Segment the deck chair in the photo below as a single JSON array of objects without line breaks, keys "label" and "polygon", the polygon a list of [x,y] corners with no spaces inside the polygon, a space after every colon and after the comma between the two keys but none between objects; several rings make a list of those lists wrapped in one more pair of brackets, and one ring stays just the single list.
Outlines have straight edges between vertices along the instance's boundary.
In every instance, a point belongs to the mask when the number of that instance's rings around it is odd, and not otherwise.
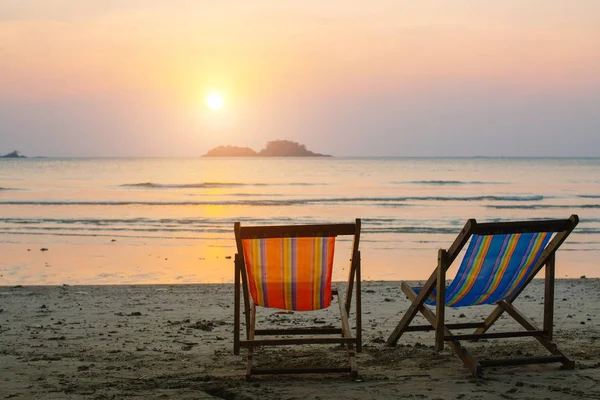
[{"label": "deck chair", "polygon": [[[241,348],[246,348],[248,352],[246,375],[247,380],[254,374],[349,372],[354,378],[358,374],[355,359],[355,350],[360,353],[362,344],[361,327],[361,289],[359,244],[361,224],[360,218],[353,223],[343,224],[271,226],[242,226],[238,221],[234,224],[237,252],[235,256],[234,354],[239,354]],[[262,346],[295,345],[299,344],[341,344],[346,346],[349,360],[348,367],[334,368],[284,368],[260,369],[253,366],[254,348]],[[330,307],[333,295],[337,296],[341,321],[341,327],[313,327],[278,329],[256,329],[256,311],[261,307],[298,311],[310,311]],[[332,289],[332,272],[336,236],[353,236],[348,280],[344,298],[339,289]],[[240,339],[240,291],[242,292],[245,316],[246,340]],[[349,319],[354,287],[356,291],[355,302],[355,313],[356,331],[353,337],[350,327]]]},{"label": "deck chair", "polygon": [[[403,333],[413,331],[435,331],[435,351],[442,350],[446,341],[475,376],[481,374],[483,367],[490,366],[559,362],[567,369],[574,368],[574,362],[561,352],[553,341],[554,284],[555,280],[555,253],[578,223],[578,215],[572,215],[570,219],[489,223],[478,223],[473,219],[469,220],[448,250],[440,249],[438,253],[438,266],[422,287],[414,288],[403,282],[400,286],[412,303],[386,342],[387,346],[394,346]],[[471,340],[518,337],[532,336],[550,352],[551,356],[486,360],[477,361],[461,344],[461,340]],[[543,324],[541,330],[512,304],[543,267],[545,267],[545,282]],[[454,307],[481,305],[482,304],[497,304],[491,314],[482,322],[450,324],[445,324],[445,306]],[[486,333],[505,311],[523,327],[524,331]],[[470,238],[471,240],[454,280],[446,288],[446,272]],[[422,326],[408,326],[417,313],[421,313],[431,325]],[[453,335],[452,329],[474,329],[474,334]],[[435,312],[426,306],[435,306]]]}]

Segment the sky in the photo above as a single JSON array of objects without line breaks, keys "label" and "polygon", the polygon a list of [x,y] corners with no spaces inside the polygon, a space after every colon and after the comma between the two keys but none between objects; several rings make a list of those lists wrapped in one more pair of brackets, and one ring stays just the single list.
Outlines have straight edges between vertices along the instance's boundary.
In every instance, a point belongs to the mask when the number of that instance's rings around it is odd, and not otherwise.
[{"label": "sky", "polygon": [[[285,139],[303,143],[312,151],[342,156],[600,156],[600,0],[373,0],[368,2],[272,0],[89,0],[1,0],[0,5],[0,153],[18,150],[29,156],[81,157],[195,157],[218,145],[238,145],[261,149],[268,140]],[[214,90],[224,97],[224,107],[214,111],[205,106],[205,97]]]}]

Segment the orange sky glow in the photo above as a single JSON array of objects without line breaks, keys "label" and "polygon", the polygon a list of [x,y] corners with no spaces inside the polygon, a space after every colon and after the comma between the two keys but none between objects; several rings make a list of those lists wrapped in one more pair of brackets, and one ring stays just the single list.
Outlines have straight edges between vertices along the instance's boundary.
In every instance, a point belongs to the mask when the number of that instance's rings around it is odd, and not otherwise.
[{"label": "orange sky glow", "polygon": [[[496,99],[511,95],[578,96],[600,86],[600,2],[590,1],[435,1],[377,1],[356,7],[341,1],[317,3],[262,1],[151,1],[103,2],[55,0],[51,1],[7,1],[0,6],[0,104],[16,107],[28,102],[55,103],[83,100],[126,104],[133,120],[146,113],[164,114],[165,129],[180,129],[185,139],[170,151],[175,156],[192,142],[198,154],[223,138],[233,141],[254,131],[263,132],[248,144],[264,143],[264,138],[312,116],[310,109],[355,99],[376,98],[378,102],[394,102],[391,98],[411,91],[417,99],[462,87],[473,91],[483,90]],[[201,109],[206,93],[218,89],[227,99],[225,122],[214,121]],[[105,120],[112,130],[143,126],[111,111]],[[205,136],[190,132],[196,123]],[[331,117],[324,123],[335,126]],[[317,144],[327,147],[334,141]],[[331,115],[344,113],[331,109]],[[223,129],[211,133],[219,125]]]}]

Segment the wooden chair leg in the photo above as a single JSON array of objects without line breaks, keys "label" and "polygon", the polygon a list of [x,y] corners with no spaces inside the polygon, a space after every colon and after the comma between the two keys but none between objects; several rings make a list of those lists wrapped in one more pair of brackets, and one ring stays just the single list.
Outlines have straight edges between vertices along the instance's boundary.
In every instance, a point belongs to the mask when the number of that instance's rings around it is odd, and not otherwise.
[{"label": "wooden chair leg", "polygon": [[358,252],[358,261],[356,271],[356,333],[356,337],[357,341],[356,350],[358,353],[362,352],[362,315],[361,292],[361,265],[360,252]]},{"label": "wooden chair leg", "polygon": [[[522,292],[535,277],[544,265],[546,265],[552,261],[553,266],[555,262],[555,252],[566,239],[577,225],[579,220],[577,215],[572,215],[569,219],[570,226],[567,230],[557,233],[549,243],[523,284],[522,284],[521,288],[511,295],[507,300],[509,303],[513,303]],[[505,309],[501,306],[497,306],[484,322],[484,327],[480,328],[475,331],[476,334],[485,333],[500,317],[504,313]],[[554,266],[551,267],[552,275],[550,280],[553,282]],[[548,275],[548,270],[545,271]],[[552,300],[554,297],[552,294]]]},{"label": "wooden chair leg", "polygon": [[[248,340],[254,340],[255,335],[256,313],[256,306],[253,304],[251,304],[250,311],[250,326],[248,330]],[[253,363],[254,350],[254,346],[250,346],[248,349],[247,365],[246,372],[246,378],[248,381],[251,380],[252,369]]]},{"label": "wooden chair leg", "polygon": [[252,376],[253,356],[254,348],[249,346],[248,351],[247,357],[246,376],[246,380],[249,381],[251,380]]},{"label": "wooden chair leg", "polygon": [[234,282],[235,280],[234,289],[234,334],[233,353],[238,356],[240,352],[240,317],[241,319],[240,310],[240,289],[240,275],[241,273],[239,269],[240,264],[239,260],[239,256],[240,255],[236,254],[234,264]]},{"label": "wooden chair leg", "polygon": [[[555,258],[555,253],[551,253],[547,258],[545,283],[544,306],[544,329],[549,328],[550,337],[552,337],[554,298]],[[484,321],[484,326],[475,330],[474,334],[482,334],[489,330],[494,323],[501,317],[506,310],[506,308],[499,303],[489,316]],[[506,300],[510,305],[514,302],[523,289],[521,289]]]},{"label": "wooden chair leg", "polygon": [[[423,305],[426,299],[432,292],[437,282],[437,271],[434,271],[425,283],[414,300],[405,313],[403,317],[386,341],[386,346],[394,346],[402,335],[404,333],[419,310]],[[465,246],[472,234],[472,230],[476,223],[475,219],[469,219],[461,231],[447,251],[446,268],[450,266],[459,253],[461,249]]]},{"label": "wooden chair leg", "polygon": [[[535,336],[539,343],[547,349],[551,354],[561,356],[562,358],[561,362],[565,369],[574,369],[574,362],[558,349],[558,347],[548,335],[544,335],[542,336]],[[507,313],[527,330],[539,330],[531,321],[512,304],[505,300],[498,304],[505,309]]]},{"label": "wooden chair leg", "polygon": [[[340,310],[340,316],[342,324],[342,337],[349,338],[351,337],[351,332],[350,328],[348,315],[346,311],[345,303],[342,299],[341,292],[340,288],[338,286],[338,302]],[[358,375],[357,366],[355,358],[355,354],[354,345],[351,343],[346,344],[346,348],[349,360],[349,365],[352,377],[357,377]]]},{"label": "wooden chair leg", "polygon": [[497,305],[487,318],[483,321],[484,326],[476,329],[473,334],[481,334],[486,333],[497,320],[501,317],[505,310],[501,306]]},{"label": "wooden chair leg", "polygon": [[554,298],[555,276],[555,252],[548,259],[545,269],[545,282],[544,305],[544,314],[543,329],[546,333],[549,339],[552,340],[553,338],[554,310]]},{"label": "wooden chair leg", "polygon": [[[480,375],[482,371],[482,365],[463,347],[457,339],[449,342],[450,347],[455,351],[458,356],[474,375]],[[418,309],[421,313],[429,322],[434,327],[436,323],[436,315],[428,308],[424,304]],[[410,300],[415,301],[417,298],[417,294],[407,285],[403,285],[402,287],[405,293]],[[452,336],[452,332],[444,326],[444,336]]]},{"label": "wooden chair leg", "polygon": [[[418,295],[415,295],[414,299],[411,299],[412,302],[402,318],[388,338],[386,342],[386,346],[395,346],[401,336],[407,329],[426,299],[431,293],[436,282],[437,278],[437,272],[434,272],[422,288]],[[413,293],[415,292],[405,282],[401,282],[401,290],[406,294],[408,290]]]},{"label": "wooden chair leg", "polygon": [[436,320],[434,325],[435,331],[435,351],[442,351],[444,347],[445,312],[445,292],[446,252],[444,249],[440,249],[438,253],[437,281],[436,298]]}]

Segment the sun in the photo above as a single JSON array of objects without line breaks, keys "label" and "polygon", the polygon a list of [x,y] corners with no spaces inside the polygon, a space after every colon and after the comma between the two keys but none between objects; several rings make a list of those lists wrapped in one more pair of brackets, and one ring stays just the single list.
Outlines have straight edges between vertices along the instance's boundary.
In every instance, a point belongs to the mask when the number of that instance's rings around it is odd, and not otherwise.
[{"label": "sun", "polygon": [[214,111],[215,111],[223,107],[224,103],[224,98],[222,94],[218,92],[214,91],[208,94],[205,98],[205,105],[210,109]]}]

